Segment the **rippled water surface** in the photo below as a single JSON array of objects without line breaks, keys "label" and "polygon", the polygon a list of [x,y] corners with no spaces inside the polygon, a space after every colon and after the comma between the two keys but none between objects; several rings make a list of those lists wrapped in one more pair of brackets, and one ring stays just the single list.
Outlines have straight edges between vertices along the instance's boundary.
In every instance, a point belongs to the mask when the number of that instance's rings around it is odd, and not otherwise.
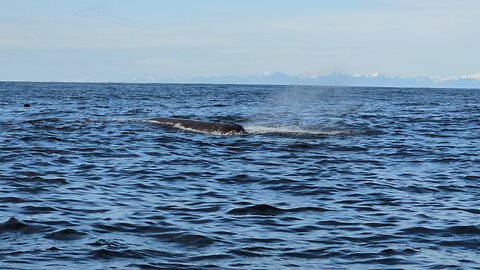
[{"label": "rippled water surface", "polygon": [[[0,83],[0,269],[480,269],[480,90],[350,88],[273,86],[132,84],[14,83]],[[234,122],[244,126],[248,134],[228,136],[195,132],[159,126],[147,121],[156,117],[170,117],[215,122]]]}]

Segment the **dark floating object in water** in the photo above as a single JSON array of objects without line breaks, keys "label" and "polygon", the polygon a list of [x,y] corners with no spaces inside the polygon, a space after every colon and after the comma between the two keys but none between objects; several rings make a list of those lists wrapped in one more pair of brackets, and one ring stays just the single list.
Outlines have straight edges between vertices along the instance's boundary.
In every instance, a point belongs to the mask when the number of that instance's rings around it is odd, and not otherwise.
[{"label": "dark floating object in water", "polygon": [[32,105],[27,103],[22,106],[25,108],[27,108],[32,107],[30,106]]},{"label": "dark floating object in water", "polygon": [[245,130],[241,125],[229,123],[218,123],[208,122],[189,120],[170,118],[155,118],[151,120],[151,122],[159,125],[178,128],[200,132],[212,133],[216,133],[228,135],[239,134],[246,134]]},{"label": "dark floating object in water", "polygon": [[242,208],[236,208],[231,210],[227,212],[227,214],[240,215],[275,215],[280,214],[284,212],[284,210],[271,206],[267,204],[257,204],[259,205],[255,205]]}]

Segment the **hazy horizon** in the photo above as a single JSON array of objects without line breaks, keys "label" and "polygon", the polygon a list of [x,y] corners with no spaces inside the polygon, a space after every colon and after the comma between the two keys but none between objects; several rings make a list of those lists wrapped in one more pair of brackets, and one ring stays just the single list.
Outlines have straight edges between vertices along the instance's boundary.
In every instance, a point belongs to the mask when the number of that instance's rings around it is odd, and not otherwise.
[{"label": "hazy horizon", "polygon": [[339,73],[334,73],[316,76],[310,75],[295,76],[278,72],[253,75],[241,76],[232,75],[228,76],[201,76],[184,80],[155,80],[151,78],[136,78],[132,80],[102,81],[74,80],[52,81],[47,80],[43,81],[0,81],[1,82],[20,82],[33,83],[37,82],[54,83],[130,83],[185,84],[224,84],[247,85],[274,85],[309,86],[370,87],[419,88],[457,88],[480,89],[480,81],[479,74],[474,74],[470,76],[465,76],[449,78],[440,78],[405,76],[398,76],[375,73],[375,74],[364,75],[356,74],[352,75]]}]

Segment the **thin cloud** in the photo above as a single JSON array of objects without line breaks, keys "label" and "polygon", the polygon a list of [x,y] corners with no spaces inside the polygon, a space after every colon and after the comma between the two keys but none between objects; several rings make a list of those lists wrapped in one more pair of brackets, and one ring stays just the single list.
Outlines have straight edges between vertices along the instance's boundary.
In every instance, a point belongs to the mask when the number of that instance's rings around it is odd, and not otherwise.
[{"label": "thin cloud", "polygon": [[0,68],[10,74],[27,74],[28,68],[22,66],[20,59],[28,55],[32,57],[29,66],[39,68],[44,66],[42,55],[49,55],[51,63],[63,63],[62,59],[69,56],[76,64],[76,70],[82,70],[81,78],[95,72],[95,76],[116,77],[119,71],[112,68],[96,68],[112,60],[113,56],[105,56],[107,52],[124,60],[123,75],[128,73],[161,77],[190,77],[206,74],[218,75],[235,74],[260,74],[266,70],[283,72],[291,74],[316,74],[337,71],[366,74],[378,72],[389,74],[411,74],[431,76],[451,77],[477,73],[480,53],[476,45],[480,40],[476,33],[480,27],[480,18],[477,13],[480,8],[480,3],[466,0],[454,1],[373,0],[359,1],[304,1],[302,6],[293,1],[246,1],[232,6],[222,2],[206,1],[201,4],[196,1],[171,2],[167,1],[140,1],[133,3],[126,1],[101,1],[63,2],[59,5],[46,8],[38,4],[27,14],[21,12],[19,5],[11,4],[4,7],[9,17],[0,17],[1,28],[0,33],[0,54],[11,59],[9,66],[0,62]]}]

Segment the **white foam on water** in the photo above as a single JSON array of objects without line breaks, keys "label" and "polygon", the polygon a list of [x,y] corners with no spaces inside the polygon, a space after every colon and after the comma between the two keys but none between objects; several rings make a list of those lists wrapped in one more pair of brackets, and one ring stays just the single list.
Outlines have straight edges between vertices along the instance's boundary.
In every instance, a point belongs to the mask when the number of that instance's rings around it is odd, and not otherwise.
[{"label": "white foam on water", "polygon": [[115,118],[110,121],[117,122],[150,122],[153,120],[148,120],[140,118]]},{"label": "white foam on water", "polygon": [[138,120],[146,123],[161,124],[167,124],[167,123],[160,121],[148,119],[141,119],[143,120]]},{"label": "white foam on water", "polygon": [[338,136],[351,135],[356,133],[351,130],[330,129],[312,130],[303,128],[296,126],[269,127],[267,126],[256,126],[252,125],[250,126],[244,126],[245,129],[248,134],[256,134],[260,135],[264,134],[266,135],[270,134],[274,135],[301,136]]},{"label": "white foam on water", "polygon": [[235,131],[224,132],[218,131],[207,131],[199,129],[189,128],[190,127],[185,127],[179,123],[175,123],[177,124],[171,125],[175,128],[186,131],[214,135],[228,135],[226,136],[235,135],[244,135],[244,133],[242,133]]}]

